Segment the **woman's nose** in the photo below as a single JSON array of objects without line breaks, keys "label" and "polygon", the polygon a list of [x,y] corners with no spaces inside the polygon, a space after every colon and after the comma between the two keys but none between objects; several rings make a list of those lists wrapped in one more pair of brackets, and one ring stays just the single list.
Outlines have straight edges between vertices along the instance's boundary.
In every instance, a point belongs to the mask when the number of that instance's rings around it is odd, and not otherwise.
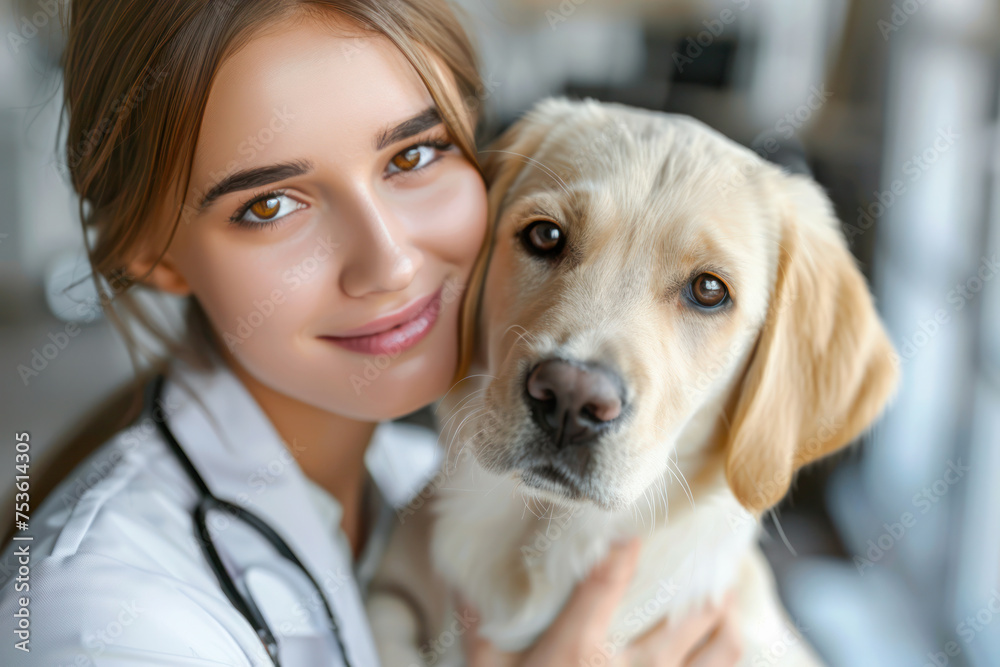
[{"label": "woman's nose", "polygon": [[401,291],[409,285],[423,264],[423,255],[412,243],[406,228],[390,211],[368,200],[362,205],[360,215],[353,225],[356,230],[343,267],[341,277],[341,287],[346,294],[353,297],[361,297],[372,292]]}]

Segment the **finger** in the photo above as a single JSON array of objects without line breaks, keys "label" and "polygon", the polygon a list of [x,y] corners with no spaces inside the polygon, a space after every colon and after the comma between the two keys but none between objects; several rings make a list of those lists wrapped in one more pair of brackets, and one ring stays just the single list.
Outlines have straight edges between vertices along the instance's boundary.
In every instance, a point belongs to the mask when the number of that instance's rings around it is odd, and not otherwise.
[{"label": "finger", "polygon": [[737,606],[732,600],[726,607],[723,615],[718,626],[705,644],[694,652],[685,667],[734,667],[740,663],[743,657],[744,647],[742,633]]},{"label": "finger", "polygon": [[612,617],[627,589],[635,570],[641,545],[637,537],[627,542],[613,546],[607,558],[592,571],[585,580],[578,585],[570,599],[551,627],[541,638],[531,656],[541,664],[552,664],[555,659],[567,660],[571,656],[584,656],[599,648],[605,641]]},{"label": "finger", "polygon": [[515,667],[517,655],[503,652],[498,649],[488,640],[480,636],[478,631],[480,616],[477,610],[466,602],[459,600],[457,604],[461,617],[474,619],[462,636],[463,649],[468,667]]},{"label": "finger", "polygon": [[563,634],[568,630],[574,635],[579,635],[581,628],[592,631],[599,639],[603,639],[614,613],[626,591],[634,573],[640,551],[641,543],[637,537],[627,542],[613,546],[607,558],[591,571],[586,579],[578,585],[566,606],[552,626],[552,633]]},{"label": "finger", "polygon": [[655,664],[667,667],[687,665],[691,655],[701,644],[707,640],[721,622],[725,607],[721,605],[707,605],[681,619],[676,619],[672,622],[665,620],[652,628],[630,644],[627,655],[635,661],[647,661],[653,657],[657,658]]},{"label": "finger", "polygon": [[467,667],[515,667],[518,658],[518,654],[507,653],[499,650],[489,641],[476,634],[464,640]]}]

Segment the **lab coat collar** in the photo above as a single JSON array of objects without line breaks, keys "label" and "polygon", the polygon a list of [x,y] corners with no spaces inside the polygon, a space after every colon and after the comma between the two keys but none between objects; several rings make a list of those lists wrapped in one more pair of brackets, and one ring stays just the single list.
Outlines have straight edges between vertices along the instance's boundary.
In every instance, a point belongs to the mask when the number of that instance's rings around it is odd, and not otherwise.
[{"label": "lab coat collar", "polygon": [[352,665],[378,665],[378,659],[361,597],[354,579],[349,555],[337,549],[334,536],[323,522],[308,494],[304,475],[278,433],[250,393],[214,351],[213,366],[207,370],[197,369],[178,358],[171,360],[161,398],[164,416],[176,439],[213,494],[254,512],[280,534],[320,586],[337,618]]}]

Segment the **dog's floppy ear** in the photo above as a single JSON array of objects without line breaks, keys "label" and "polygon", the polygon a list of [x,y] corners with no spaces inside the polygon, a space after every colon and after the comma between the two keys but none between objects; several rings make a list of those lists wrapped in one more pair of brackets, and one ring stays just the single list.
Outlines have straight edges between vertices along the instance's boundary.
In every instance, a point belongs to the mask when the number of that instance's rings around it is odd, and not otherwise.
[{"label": "dog's floppy ear", "polygon": [[522,172],[531,166],[538,149],[557,121],[571,110],[573,103],[561,98],[549,98],[541,102],[506,130],[485,149],[480,152],[482,169],[488,190],[488,203],[487,234],[470,275],[462,307],[459,343],[459,362],[453,382],[461,381],[468,373],[474,351],[476,326],[478,319],[478,308],[494,242],[496,226],[511,187]]},{"label": "dog's floppy ear", "polygon": [[876,313],[867,285],[846,245],[829,200],[812,180],[802,176],[780,175],[786,205],[781,221],[781,234],[776,281],[767,316],[741,384],[731,417],[726,468],[727,480],[736,498],[751,512],[761,512],[775,505],[787,492],[796,469],[849,443],[878,416],[896,387],[897,371],[895,352]]}]

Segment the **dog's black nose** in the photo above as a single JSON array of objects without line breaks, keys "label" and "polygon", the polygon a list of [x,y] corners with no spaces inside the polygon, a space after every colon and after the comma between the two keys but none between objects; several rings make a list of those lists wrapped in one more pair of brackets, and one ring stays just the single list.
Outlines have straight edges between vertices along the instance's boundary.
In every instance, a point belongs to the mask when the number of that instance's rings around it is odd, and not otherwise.
[{"label": "dog's black nose", "polygon": [[594,440],[595,436],[621,415],[623,403],[621,379],[608,370],[587,363],[571,362],[560,359],[548,359],[537,364],[529,373],[526,384],[526,398],[532,409],[533,419],[543,430],[552,435],[557,446],[573,444],[588,444]]}]

